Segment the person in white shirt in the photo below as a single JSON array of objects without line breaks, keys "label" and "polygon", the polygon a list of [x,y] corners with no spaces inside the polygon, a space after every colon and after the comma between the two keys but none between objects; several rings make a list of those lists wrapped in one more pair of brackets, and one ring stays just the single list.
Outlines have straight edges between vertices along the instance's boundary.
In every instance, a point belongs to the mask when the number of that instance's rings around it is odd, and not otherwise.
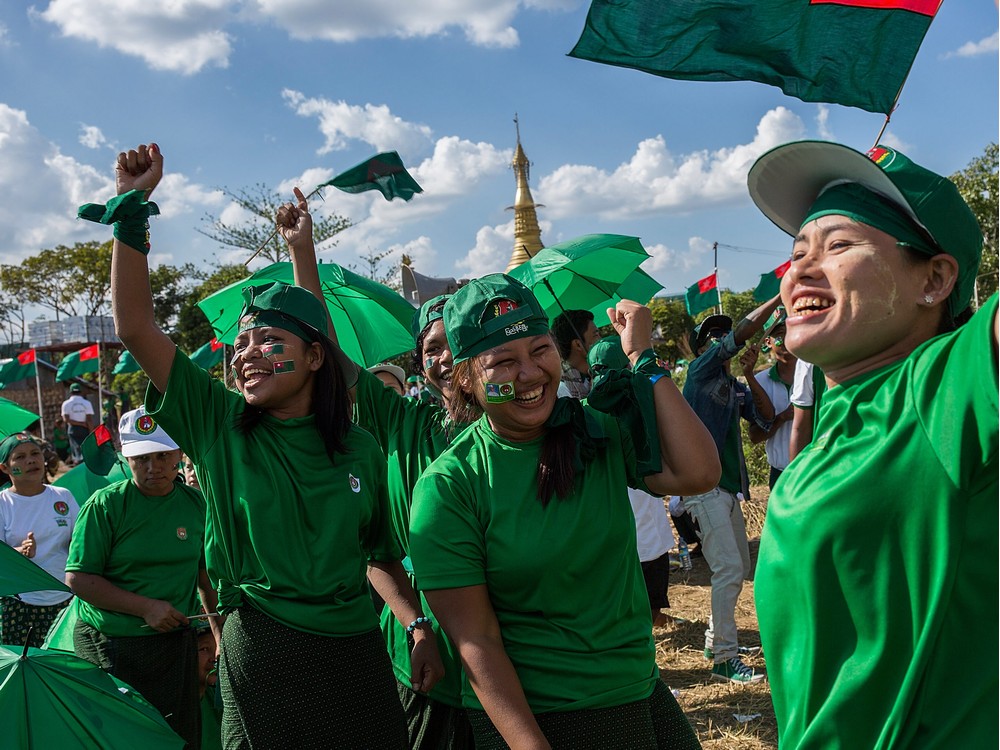
[{"label": "person in white shirt", "polygon": [[[63,580],[70,541],[78,512],[78,505],[69,490],[45,484],[45,459],[40,445],[27,433],[15,433],[0,443],[0,469],[10,476],[12,486],[0,491],[0,541],[16,549],[58,580]],[[15,597],[3,597],[0,621],[0,642],[10,645],[26,645],[40,647],[54,619],[69,602],[73,595],[66,591],[51,590],[23,593]]]},{"label": "person in white shirt", "polygon": [[71,453],[71,462],[75,465],[81,463],[83,459],[81,447],[84,440],[94,428],[93,422],[94,408],[90,401],[82,396],[82,387],[77,383],[73,383],[70,387],[70,397],[61,404],[61,415],[67,421]]},{"label": "person in white shirt", "polygon": [[769,429],[765,431],[752,422],[748,427],[749,439],[754,443],[765,442],[765,450],[770,468],[769,487],[773,488],[775,483],[790,461],[789,449],[794,411],[790,396],[798,359],[784,347],[785,323],[786,315],[783,307],[779,307],[774,313],[773,322],[767,327],[763,344],[775,354],[775,364],[766,370],[756,373],[754,377],[768,396],[774,408],[775,417]]}]

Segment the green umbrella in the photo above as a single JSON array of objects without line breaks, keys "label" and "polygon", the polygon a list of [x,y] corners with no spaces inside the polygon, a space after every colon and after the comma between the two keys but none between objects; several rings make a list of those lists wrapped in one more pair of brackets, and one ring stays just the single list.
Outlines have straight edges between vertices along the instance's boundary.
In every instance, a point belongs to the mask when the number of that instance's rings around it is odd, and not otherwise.
[{"label": "green umbrella", "polygon": [[[320,263],[318,269],[322,290],[342,349],[354,361],[366,367],[377,364],[414,348],[415,342],[410,328],[414,313],[413,307],[395,291],[383,285],[354,273],[334,263]],[[212,325],[219,341],[232,345],[235,340],[239,315],[243,307],[242,289],[246,286],[260,285],[276,279],[293,284],[293,272],[291,262],[273,263],[197,303]]]},{"label": "green umbrella", "polygon": [[69,591],[65,584],[54,577],[12,547],[0,542],[0,596],[12,596],[23,593],[38,591]]},{"label": "green umbrella", "polygon": [[22,407],[18,404],[8,399],[0,397],[0,438],[25,430],[30,425],[39,420],[38,415]]},{"label": "green umbrella", "polygon": [[109,473],[105,476],[98,475],[89,469],[85,463],[81,463],[64,474],[51,484],[55,486],[66,488],[72,493],[78,505],[82,507],[94,492],[115,482],[132,477],[125,460],[120,459],[109,469]]},{"label": "green umbrella", "polygon": [[79,597],[73,596],[68,605],[61,610],[52,623],[41,647],[46,650],[50,649],[66,651],[74,654],[74,632],[76,624],[79,619]]},{"label": "green umbrella", "polygon": [[[509,275],[531,288],[551,320],[565,310],[574,309],[594,310],[607,305],[642,262],[649,257],[638,238],[611,234],[592,234],[544,248],[529,260],[511,271]],[[601,310],[597,325],[608,323],[606,315]]]},{"label": "green umbrella", "polygon": [[117,749],[170,750],[183,747],[184,743],[154,708],[125,683],[115,679],[97,666],[66,652],[30,648],[14,651],[0,647],[0,723],[3,727],[5,746],[31,750],[36,749],[90,747],[112,750]]},{"label": "green umbrella", "polygon": [[598,327],[608,324],[607,308],[614,307],[620,301],[624,299],[632,300],[641,304],[647,304],[663,287],[660,283],[647,274],[643,269],[637,268],[629,275],[610,299],[600,303],[589,309],[595,315],[595,323]]}]

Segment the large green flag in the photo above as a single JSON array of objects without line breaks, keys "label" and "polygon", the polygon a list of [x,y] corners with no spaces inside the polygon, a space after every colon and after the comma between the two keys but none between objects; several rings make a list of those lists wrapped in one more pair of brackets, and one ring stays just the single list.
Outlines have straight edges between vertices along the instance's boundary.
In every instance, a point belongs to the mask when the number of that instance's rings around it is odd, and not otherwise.
[{"label": "large green flag", "polygon": [[805,101],[837,103],[880,113],[890,113],[926,32],[942,0],[670,0],[593,0],[582,35],[570,55],[581,59],[632,68],[669,78],[705,81],[751,80],[777,86],[785,93]]},{"label": "large green flag", "polygon": [[790,267],[791,261],[786,261],[775,269],[761,276],[758,284],[754,291],[753,296],[754,300],[760,302],[764,302],[769,300],[779,294],[781,280]]},{"label": "large green flag", "polygon": [[190,357],[191,361],[198,365],[203,369],[208,370],[222,361],[224,344],[218,341],[214,336],[210,341],[194,352]]},{"label": "large green flag", "polygon": [[0,389],[11,384],[30,377],[35,377],[36,371],[36,352],[33,348],[21,353],[3,366],[0,370]]},{"label": "large green flag", "polygon": [[686,290],[685,301],[688,313],[692,317],[705,310],[721,304],[721,297],[717,282],[717,273],[713,274],[698,281]]},{"label": "large green flag", "polygon": [[406,201],[410,200],[415,193],[421,193],[423,189],[406,170],[397,152],[393,151],[378,154],[323,183],[319,187],[332,186],[349,193],[357,193],[377,188],[387,200],[399,197]]},{"label": "large green flag", "polygon": [[56,374],[56,381],[60,382],[72,379],[81,375],[98,371],[100,361],[98,344],[93,344],[66,356],[60,364]]}]

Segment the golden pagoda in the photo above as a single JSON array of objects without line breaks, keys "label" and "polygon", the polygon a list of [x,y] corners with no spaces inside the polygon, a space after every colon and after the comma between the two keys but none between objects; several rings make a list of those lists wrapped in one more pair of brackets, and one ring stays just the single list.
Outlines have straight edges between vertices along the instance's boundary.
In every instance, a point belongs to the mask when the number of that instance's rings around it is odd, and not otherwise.
[{"label": "golden pagoda", "polygon": [[522,148],[520,141],[518,117],[515,113],[514,123],[516,127],[517,143],[511,166],[514,171],[516,182],[515,204],[506,209],[515,211],[514,226],[514,245],[511,257],[506,270],[508,272],[525,262],[543,248],[535,209],[543,204],[534,203],[529,186],[530,164]]}]

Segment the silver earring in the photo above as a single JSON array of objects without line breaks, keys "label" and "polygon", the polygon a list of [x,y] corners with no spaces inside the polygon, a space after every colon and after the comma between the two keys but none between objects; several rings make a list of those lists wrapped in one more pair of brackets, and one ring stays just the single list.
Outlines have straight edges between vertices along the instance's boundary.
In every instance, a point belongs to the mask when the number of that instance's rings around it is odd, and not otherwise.
[{"label": "silver earring", "polygon": [[923,298],[924,302],[929,305],[933,303],[934,302],[934,298],[933,296],[929,294],[925,294]]}]

